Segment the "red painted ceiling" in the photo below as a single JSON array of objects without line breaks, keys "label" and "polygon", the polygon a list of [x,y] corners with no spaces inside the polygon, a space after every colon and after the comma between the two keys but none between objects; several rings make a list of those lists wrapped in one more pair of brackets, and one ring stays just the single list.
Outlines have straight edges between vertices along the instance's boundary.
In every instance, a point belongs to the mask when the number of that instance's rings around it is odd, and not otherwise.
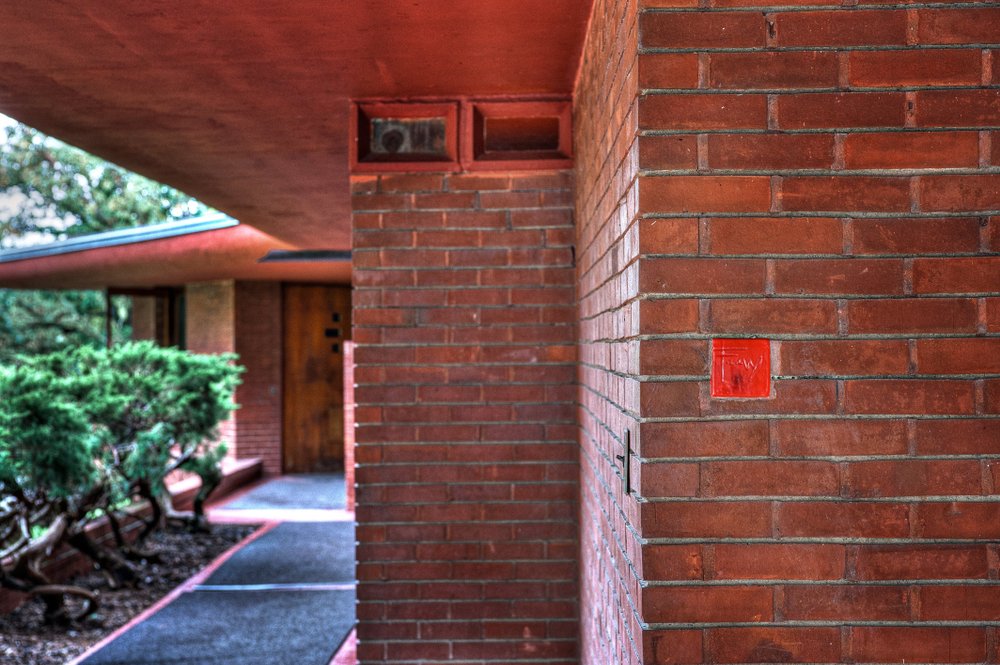
[{"label": "red painted ceiling", "polygon": [[302,282],[349,283],[351,270],[349,261],[315,261],[262,263],[258,261],[271,249],[290,249],[288,245],[247,225],[240,225],[224,229],[17,261],[0,264],[0,285],[11,288],[32,289],[102,289],[108,287],[151,287],[226,279]]},{"label": "red painted ceiling", "polygon": [[571,94],[591,0],[175,0],[55,0],[48,2],[0,2],[0,111],[117,163],[177,187],[242,221],[295,246],[334,249],[350,246],[347,143],[349,98],[383,97]]}]

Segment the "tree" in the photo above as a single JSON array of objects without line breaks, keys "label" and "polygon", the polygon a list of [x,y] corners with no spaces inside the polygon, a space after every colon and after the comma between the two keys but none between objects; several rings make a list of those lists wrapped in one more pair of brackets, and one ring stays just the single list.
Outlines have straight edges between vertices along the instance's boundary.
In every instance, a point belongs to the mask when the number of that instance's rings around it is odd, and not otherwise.
[{"label": "tree", "polygon": [[156,223],[201,214],[206,210],[204,205],[176,190],[138,175],[56,140],[22,124],[15,124],[5,129],[6,140],[0,151],[0,190],[6,197],[0,216],[0,235],[7,242],[33,234],[51,234],[57,237],[72,236]]},{"label": "tree", "polygon": [[98,435],[91,427],[81,406],[67,399],[69,385],[51,373],[28,367],[0,368],[0,394],[3,406],[0,410],[0,586],[38,596],[45,602],[47,620],[58,621],[76,617],[68,616],[64,600],[67,595],[82,598],[86,603],[80,616],[96,608],[97,597],[87,589],[52,584],[41,567],[57,546],[67,541],[74,529],[81,530],[80,515],[97,494],[99,471],[96,461],[99,444]]},{"label": "tree", "polygon": [[[0,362],[11,362],[18,354],[46,354],[71,346],[99,347],[105,344],[105,319],[107,310],[104,294],[94,291],[20,291],[0,289]],[[128,302],[123,298],[113,298],[112,317],[112,329],[115,341],[127,339],[130,335]]]},{"label": "tree", "polygon": [[[194,527],[203,526],[202,503],[221,478],[220,462],[226,448],[214,443],[218,425],[236,407],[231,400],[242,369],[234,364],[234,355],[199,355],[143,342],[125,344],[110,350],[81,348],[23,359],[16,365],[0,368],[0,586],[42,597],[49,621],[71,621],[95,610],[99,598],[88,589],[50,583],[42,564],[62,546],[72,547],[101,567],[115,585],[133,583],[140,577],[138,566],[152,555],[137,550],[123,538],[122,520],[135,518],[145,522],[139,542],[167,519],[182,519]],[[203,484],[192,515],[174,512],[165,484],[166,476],[179,468],[199,474]],[[107,518],[116,539],[114,548],[95,541],[86,527],[101,515]],[[151,517],[125,510],[136,498],[149,503]],[[71,612],[64,601],[68,595],[86,601],[81,613]]]},{"label": "tree", "polygon": [[[206,209],[204,205],[176,190],[133,173],[49,137],[25,125],[14,124],[3,129],[5,141],[0,147],[0,248],[97,232],[169,221],[203,213]],[[20,353],[46,353],[70,346],[99,346],[105,343],[105,304],[103,294],[91,291],[57,292],[0,290],[0,362],[8,361]],[[128,306],[125,301],[113,303],[113,331],[118,338],[127,337]]]}]

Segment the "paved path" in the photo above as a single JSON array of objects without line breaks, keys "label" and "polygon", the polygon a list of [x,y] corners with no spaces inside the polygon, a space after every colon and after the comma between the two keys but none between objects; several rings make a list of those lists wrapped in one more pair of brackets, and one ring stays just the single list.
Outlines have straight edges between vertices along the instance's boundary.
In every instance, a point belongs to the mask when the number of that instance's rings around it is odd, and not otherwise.
[{"label": "paved path", "polygon": [[312,474],[283,476],[254,487],[209,510],[209,518],[216,523],[239,523],[269,521],[309,521],[313,522],[330,521],[354,521],[354,514],[346,511],[346,494],[343,474]]},{"label": "paved path", "polygon": [[[288,521],[269,523],[241,548],[180,589],[165,604],[74,663],[85,665],[327,665],[355,624],[354,546],[355,542],[353,515],[344,511],[343,476],[289,476],[264,483],[210,511],[212,521],[254,522],[284,514]],[[319,516],[322,521],[303,521],[303,516]]]}]

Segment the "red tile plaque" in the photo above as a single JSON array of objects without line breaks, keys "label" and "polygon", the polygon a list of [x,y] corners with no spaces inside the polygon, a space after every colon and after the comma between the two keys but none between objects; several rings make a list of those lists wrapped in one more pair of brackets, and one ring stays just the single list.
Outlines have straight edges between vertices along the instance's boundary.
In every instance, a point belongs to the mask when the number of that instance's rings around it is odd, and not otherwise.
[{"label": "red tile plaque", "polygon": [[714,339],[712,346],[711,396],[715,398],[761,398],[770,396],[770,342],[765,339]]}]

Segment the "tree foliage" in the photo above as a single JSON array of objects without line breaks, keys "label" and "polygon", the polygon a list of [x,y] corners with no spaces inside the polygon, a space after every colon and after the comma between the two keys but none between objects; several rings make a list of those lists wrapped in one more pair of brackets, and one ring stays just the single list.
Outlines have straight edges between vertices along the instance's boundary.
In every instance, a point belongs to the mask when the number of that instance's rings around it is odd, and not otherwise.
[{"label": "tree foliage", "polygon": [[[68,347],[85,346],[98,348],[106,344],[105,318],[107,309],[104,294],[96,291],[20,291],[0,289],[0,362],[12,362],[16,356],[23,354],[46,354]],[[113,341],[123,341],[130,336],[130,302],[124,297],[113,297],[111,310]]]},{"label": "tree foliage", "polygon": [[[85,614],[96,609],[96,596],[89,590],[51,584],[41,565],[60,545],[75,548],[104,570],[116,585],[137,580],[136,561],[149,556],[130,545],[123,536],[122,524],[127,518],[141,521],[140,543],[166,519],[183,519],[195,526],[203,525],[202,502],[221,480],[220,462],[226,447],[215,443],[218,425],[236,405],[231,401],[242,369],[232,363],[235,357],[198,355],[143,342],[125,344],[110,350],[83,347],[41,356],[26,357],[14,366],[0,368],[0,586],[42,596],[51,620],[69,620],[64,600],[69,595],[86,599]],[[164,484],[168,474],[182,468],[201,475],[202,487],[192,515],[175,512]],[[110,549],[94,541],[86,528],[93,520],[103,516],[109,520],[117,547]],[[125,509],[136,501],[149,502],[149,517]]]},{"label": "tree foliage", "polygon": [[63,499],[79,494],[91,485],[97,473],[95,455],[99,447],[98,436],[88,422],[85,408],[74,401],[59,398],[74,392],[84,392],[78,384],[91,381],[74,377],[60,377],[25,366],[8,369],[0,377],[0,396],[3,400],[0,412],[0,483],[4,488],[17,487],[23,496],[34,500],[43,497]]},{"label": "tree foliage", "polygon": [[205,209],[202,204],[174,189],[143,177],[58,141],[22,124],[15,124],[5,129],[6,140],[0,151],[0,189],[8,198],[0,212],[0,236],[10,239],[41,232],[72,236],[156,223],[201,214]]},{"label": "tree foliage", "polygon": [[[45,135],[25,125],[15,124],[2,129],[5,140],[0,147],[0,248],[173,220],[205,213],[204,205],[176,190],[133,173]],[[47,353],[66,347],[84,345],[97,347],[105,343],[105,306],[103,294],[90,291],[60,292],[0,290],[0,362],[10,361],[18,353]],[[123,300],[113,308],[113,334],[127,339],[128,304]]]}]

